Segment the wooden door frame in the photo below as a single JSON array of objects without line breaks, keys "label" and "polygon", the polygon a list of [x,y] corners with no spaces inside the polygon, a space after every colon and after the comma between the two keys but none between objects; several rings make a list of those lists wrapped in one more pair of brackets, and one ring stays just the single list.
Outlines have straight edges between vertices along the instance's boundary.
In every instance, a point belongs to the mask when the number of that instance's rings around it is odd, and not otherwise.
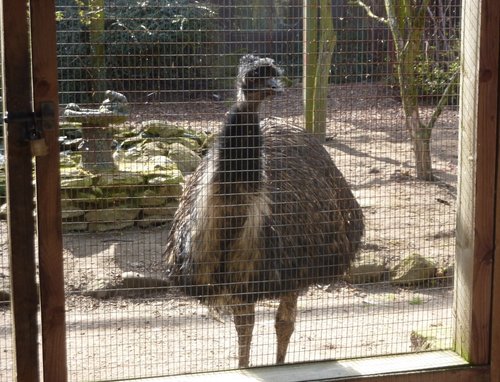
[{"label": "wooden door frame", "polygon": [[[383,373],[364,377],[326,378],[321,380],[337,380],[387,382],[439,381],[444,382],[487,381],[496,382],[500,380],[500,263],[499,259],[500,235],[500,200],[499,148],[500,144],[499,106],[500,6],[499,0],[463,0],[463,14],[460,143],[460,166],[457,227],[456,300],[455,306],[456,322],[455,348],[458,354],[468,361],[469,365],[409,372]],[[12,119],[5,126],[9,211],[9,231],[16,368],[16,381],[36,381],[39,377],[36,312],[39,302],[37,295],[34,242],[35,227],[32,217],[32,156],[24,135],[25,124]],[[30,57],[29,26],[26,20],[29,4],[18,0],[1,0],[4,108],[9,114],[39,112],[44,102],[53,102],[57,116],[57,79],[54,0],[32,0],[30,5],[32,49]],[[65,339],[64,292],[62,265],[62,235],[60,213],[58,127],[56,118],[55,125],[43,132],[50,152],[36,160],[40,279],[40,302],[42,322],[42,352],[44,381],[67,381]],[[246,378],[257,371],[240,371]],[[296,366],[283,366],[282,371]]]}]

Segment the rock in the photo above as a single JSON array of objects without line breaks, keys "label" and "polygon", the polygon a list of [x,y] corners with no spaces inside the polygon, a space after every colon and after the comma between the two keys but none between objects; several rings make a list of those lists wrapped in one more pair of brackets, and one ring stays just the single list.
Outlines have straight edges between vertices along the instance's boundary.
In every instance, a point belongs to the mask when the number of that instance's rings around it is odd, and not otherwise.
[{"label": "rock", "polygon": [[85,215],[85,220],[90,223],[122,223],[132,221],[133,226],[133,220],[137,217],[138,213],[138,209],[132,209],[129,207],[115,207],[108,209],[103,209],[88,211]]},{"label": "rock", "polygon": [[164,205],[166,202],[166,198],[163,196],[157,195],[154,190],[148,189],[143,192],[139,197],[138,203],[140,207],[154,207]]},{"label": "rock", "polygon": [[137,221],[136,225],[141,228],[147,228],[153,226],[159,226],[164,225],[170,223],[172,219],[171,218],[167,218],[163,216],[158,216],[152,215],[154,216],[150,216],[144,217],[144,218]]},{"label": "rock", "polygon": [[102,196],[104,200],[102,201],[107,201],[109,206],[110,202],[110,198],[112,203],[115,205],[120,203],[121,201],[126,202],[130,201],[130,193],[123,189],[112,187],[110,188],[109,188],[104,191]]},{"label": "rock", "polygon": [[174,162],[175,162],[179,170],[184,174],[193,172],[197,167],[201,161],[201,157],[192,150],[184,145],[180,143],[174,143],[167,146],[168,153],[168,157]]},{"label": "rock", "polygon": [[391,283],[398,285],[417,285],[426,283],[436,275],[436,268],[435,264],[420,255],[415,253],[406,258],[396,265],[391,272],[392,276]]},{"label": "rock", "polygon": [[144,157],[149,157],[166,156],[167,152],[167,145],[164,143],[160,141],[145,141],[140,145],[139,149]]},{"label": "rock", "polygon": [[169,198],[177,198],[181,196],[182,192],[182,185],[180,184],[168,184],[162,187],[158,187],[157,193],[162,196]]},{"label": "rock", "polygon": [[415,352],[437,350],[449,349],[452,345],[451,341],[453,331],[450,327],[440,326],[435,326],[427,329],[421,330],[415,330],[411,332],[410,338],[411,346],[411,350]]},{"label": "rock", "polygon": [[373,255],[369,255],[367,256],[363,256],[355,260],[355,261],[350,268],[347,277],[347,279],[350,283],[357,284],[369,283],[382,281],[386,278],[388,271],[386,267],[380,259]]},{"label": "rock", "polygon": [[83,138],[77,138],[73,139],[68,139],[60,140],[60,148],[61,150],[66,152],[68,151],[73,152],[77,151],[79,147],[83,144]]},{"label": "rock", "polygon": [[104,186],[127,185],[127,186],[134,185],[144,184],[144,178],[140,174],[121,170],[116,172],[100,174],[97,178],[96,184],[99,186]]},{"label": "rock", "polygon": [[132,136],[122,141],[119,147],[121,152],[125,152],[130,150],[137,146],[146,141],[146,139],[140,136]]},{"label": "rock", "polygon": [[164,218],[169,218],[173,217],[178,207],[179,202],[178,204],[178,202],[176,201],[170,202],[163,206],[159,207],[154,207],[144,208],[143,211],[144,216],[147,217],[153,216],[162,217],[164,221],[166,219]]},{"label": "rock", "polygon": [[172,138],[166,139],[166,143],[170,145],[171,144],[180,144],[194,151],[195,151],[199,150],[201,146],[197,141],[197,140],[192,138],[186,137],[175,137],[177,138]]},{"label": "rock", "polygon": [[62,215],[62,219],[64,220],[76,218],[84,215],[85,211],[76,206],[72,203],[66,200],[62,200],[61,203]]},{"label": "rock", "polygon": [[137,225],[142,228],[145,228],[153,225],[154,226],[166,224],[171,223],[174,215],[178,207],[178,201],[169,201],[166,206],[156,207],[150,207],[142,209],[142,214],[143,218],[137,221]]},{"label": "rock", "polygon": [[155,288],[168,286],[170,284],[165,280],[158,276],[152,275],[147,276],[143,274],[136,272],[128,271],[121,274],[122,282],[122,288],[140,288],[142,289],[147,288]]},{"label": "rock", "polygon": [[117,159],[115,158],[118,169],[123,172],[133,173],[137,175],[144,176],[163,175],[167,176],[169,173],[179,171],[176,164],[167,157],[163,155],[151,156],[148,157],[141,155],[132,160],[127,159],[124,157]]},{"label": "rock", "polygon": [[[83,137],[82,136],[81,127],[82,127],[81,123],[75,122],[69,122],[62,120],[61,119],[59,126],[60,131],[60,135],[69,139],[74,139]],[[75,103],[74,106],[75,104],[78,109],[78,107]]]},{"label": "rock", "polygon": [[61,188],[87,188],[92,186],[93,182],[92,176],[78,177],[65,177],[61,172]]},{"label": "rock", "polygon": [[78,200],[79,203],[86,205],[93,205],[97,202],[98,198],[98,196],[89,189],[88,191],[78,191],[75,193],[67,196],[66,199],[74,199]]},{"label": "rock", "polygon": [[60,153],[60,166],[66,168],[71,168],[70,172],[71,171],[73,171],[76,173],[80,173],[80,172],[76,166],[80,163],[81,159],[81,156],[77,154],[74,154],[70,152],[64,152]]},{"label": "rock", "polygon": [[[73,178],[90,177],[92,180],[92,175],[91,173],[84,170],[80,167],[78,167],[76,163],[75,165],[67,167],[62,167],[60,170],[60,175],[62,179],[67,178]],[[74,161],[75,160],[80,160],[80,158],[77,154],[76,156],[72,157]]]},{"label": "rock", "polygon": [[160,120],[150,120],[142,123],[141,128],[143,132],[149,135],[163,138],[180,137],[185,133],[185,129],[170,124],[166,121]]},{"label": "rock", "polygon": [[70,221],[68,222],[62,222],[62,226],[63,232],[67,232],[82,231],[87,231],[88,227],[88,223],[84,222],[74,222]]},{"label": "rock", "polygon": [[442,284],[448,286],[452,286],[454,282],[454,266],[453,264],[442,267],[439,267],[436,272],[435,276],[437,280],[438,281]]}]

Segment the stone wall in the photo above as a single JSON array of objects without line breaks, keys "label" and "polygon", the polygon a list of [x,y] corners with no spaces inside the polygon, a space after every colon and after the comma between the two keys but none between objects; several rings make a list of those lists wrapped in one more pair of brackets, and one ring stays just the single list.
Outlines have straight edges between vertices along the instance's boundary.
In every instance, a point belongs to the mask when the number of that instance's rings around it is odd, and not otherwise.
[{"label": "stone wall", "polygon": [[[154,120],[142,123],[139,127],[132,129],[118,129],[114,136],[113,171],[93,172],[84,169],[81,165],[81,152],[77,150],[81,145],[82,138],[78,136],[78,125],[62,125],[62,131],[71,135],[71,139],[62,141],[62,149],[60,158],[61,172],[61,198],[63,231],[83,231],[98,232],[123,229],[132,226],[147,227],[153,225],[167,224],[173,216],[177,207],[185,177],[195,169],[200,161],[202,152],[209,143],[209,135],[171,125],[164,121]],[[5,195],[5,175],[3,165],[0,171],[0,191]]]}]

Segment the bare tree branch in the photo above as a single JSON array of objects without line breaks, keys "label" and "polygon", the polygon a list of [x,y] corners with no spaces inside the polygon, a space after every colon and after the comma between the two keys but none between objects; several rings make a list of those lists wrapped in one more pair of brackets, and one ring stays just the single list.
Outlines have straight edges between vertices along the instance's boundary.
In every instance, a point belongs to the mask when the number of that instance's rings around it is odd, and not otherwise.
[{"label": "bare tree branch", "polygon": [[368,16],[382,23],[387,24],[389,24],[388,23],[387,19],[384,18],[377,15],[373,13],[370,7],[362,1],[360,0],[355,0],[354,3],[357,4],[365,10]]},{"label": "bare tree branch", "polygon": [[437,120],[441,114],[447,101],[450,94],[449,94],[451,90],[456,83],[456,80],[460,72],[461,71],[457,68],[453,74],[440,99],[434,110],[428,123],[427,124],[427,128],[432,130]]}]

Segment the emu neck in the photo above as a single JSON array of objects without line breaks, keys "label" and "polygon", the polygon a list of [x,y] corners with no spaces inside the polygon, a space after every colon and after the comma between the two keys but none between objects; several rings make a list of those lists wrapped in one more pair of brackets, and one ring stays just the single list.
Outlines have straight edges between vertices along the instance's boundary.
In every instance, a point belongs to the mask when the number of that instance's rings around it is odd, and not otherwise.
[{"label": "emu neck", "polygon": [[260,129],[260,121],[258,113],[259,102],[254,102],[240,101],[233,106],[230,111],[225,124],[219,138],[219,143],[218,148],[219,154],[218,159],[218,170],[224,193],[250,192],[258,189],[258,184],[262,177],[262,160],[261,156],[262,144],[262,137]]}]

